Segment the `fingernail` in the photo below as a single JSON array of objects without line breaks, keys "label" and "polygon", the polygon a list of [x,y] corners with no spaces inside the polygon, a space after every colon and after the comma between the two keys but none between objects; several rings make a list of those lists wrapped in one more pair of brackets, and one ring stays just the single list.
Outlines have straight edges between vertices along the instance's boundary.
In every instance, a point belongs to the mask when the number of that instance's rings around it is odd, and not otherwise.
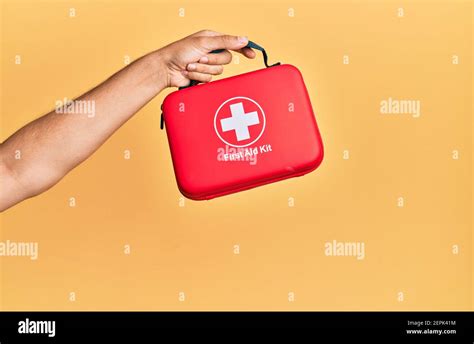
[{"label": "fingernail", "polygon": [[184,70],[183,70],[180,72],[184,75],[188,75],[188,71]]},{"label": "fingernail", "polygon": [[239,36],[238,39],[239,42],[242,43],[246,43],[248,42],[248,38],[245,36]]},{"label": "fingernail", "polygon": [[203,56],[200,60],[199,62],[204,63],[208,63],[209,61],[208,57],[207,56]]},{"label": "fingernail", "polygon": [[187,69],[190,70],[195,70],[196,69],[196,65],[192,63],[190,65],[189,63]]}]

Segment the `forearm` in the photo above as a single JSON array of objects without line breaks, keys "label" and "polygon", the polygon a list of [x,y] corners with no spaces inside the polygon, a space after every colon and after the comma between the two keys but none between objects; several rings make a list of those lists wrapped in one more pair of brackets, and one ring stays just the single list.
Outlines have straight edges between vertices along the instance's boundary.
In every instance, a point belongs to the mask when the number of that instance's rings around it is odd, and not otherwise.
[{"label": "forearm", "polygon": [[[94,113],[59,113],[55,110],[32,122],[19,130],[0,145],[0,179],[0,211],[25,198],[41,193],[59,181],[62,177],[88,157],[127,120],[162,90],[166,85],[166,74],[161,66],[159,51],[145,56],[118,72],[101,84],[75,100],[86,101],[93,105]],[[16,186],[19,190],[10,190]]]}]

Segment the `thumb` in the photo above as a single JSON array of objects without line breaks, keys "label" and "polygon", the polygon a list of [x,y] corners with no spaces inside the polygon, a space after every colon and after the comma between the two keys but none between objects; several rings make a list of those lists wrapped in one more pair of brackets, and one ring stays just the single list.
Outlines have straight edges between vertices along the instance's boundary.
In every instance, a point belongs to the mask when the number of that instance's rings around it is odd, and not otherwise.
[{"label": "thumb", "polygon": [[248,44],[248,38],[243,36],[222,35],[220,36],[215,36],[199,37],[202,47],[209,51],[220,49],[234,50],[238,50],[244,47]]}]

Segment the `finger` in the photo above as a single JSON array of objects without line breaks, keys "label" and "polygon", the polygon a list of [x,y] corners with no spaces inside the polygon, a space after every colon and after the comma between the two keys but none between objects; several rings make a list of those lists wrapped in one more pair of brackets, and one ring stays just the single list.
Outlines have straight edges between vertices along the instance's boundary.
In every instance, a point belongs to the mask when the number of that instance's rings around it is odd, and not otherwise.
[{"label": "finger", "polygon": [[223,70],[223,66],[221,65],[210,65],[198,63],[191,63],[187,65],[187,70],[190,72],[197,72],[206,74],[217,75],[222,74]]},{"label": "finger", "polygon": [[223,52],[215,54],[208,54],[202,57],[199,61],[199,63],[203,63],[213,65],[222,65],[229,64],[232,60],[232,55],[229,51],[225,50]]},{"label": "finger", "polygon": [[182,73],[183,73],[186,77],[187,78],[191,80],[195,80],[204,83],[210,82],[212,80],[212,76],[213,75],[196,72],[183,71]]},{"label": "finger", "polygon": [[245,47],[237,51],[246,57],[252,59],[256,57],[256,54],[254,50],[250,48],[246,47]]},{"label": "finger", "polygon": [[241,49],[247,45],[248,41],[247,37],[239,36],[223,35],[218,36],[206,36],[194,37],[197,41],[198,45],[209,51],[220,49],[225,49],[237,51]]}]

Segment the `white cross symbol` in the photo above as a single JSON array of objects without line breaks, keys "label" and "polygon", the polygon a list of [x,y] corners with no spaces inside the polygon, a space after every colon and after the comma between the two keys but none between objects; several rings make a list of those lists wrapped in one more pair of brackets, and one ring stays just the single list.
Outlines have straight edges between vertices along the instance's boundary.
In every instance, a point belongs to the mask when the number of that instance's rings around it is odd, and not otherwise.
[{"label": "white cross symbol", "polygon": [[238,102],[240,103],[231,104],[230,109],[232,117],[221,119],[222,132],[226,132],[234,129],[237,137],[237,141],[245,140],[250,138],[250,134],[248,128],[249,126],[256,125],[260,123],[257,111],[255,111],[248,113],[244,113],[243,102]]}]

